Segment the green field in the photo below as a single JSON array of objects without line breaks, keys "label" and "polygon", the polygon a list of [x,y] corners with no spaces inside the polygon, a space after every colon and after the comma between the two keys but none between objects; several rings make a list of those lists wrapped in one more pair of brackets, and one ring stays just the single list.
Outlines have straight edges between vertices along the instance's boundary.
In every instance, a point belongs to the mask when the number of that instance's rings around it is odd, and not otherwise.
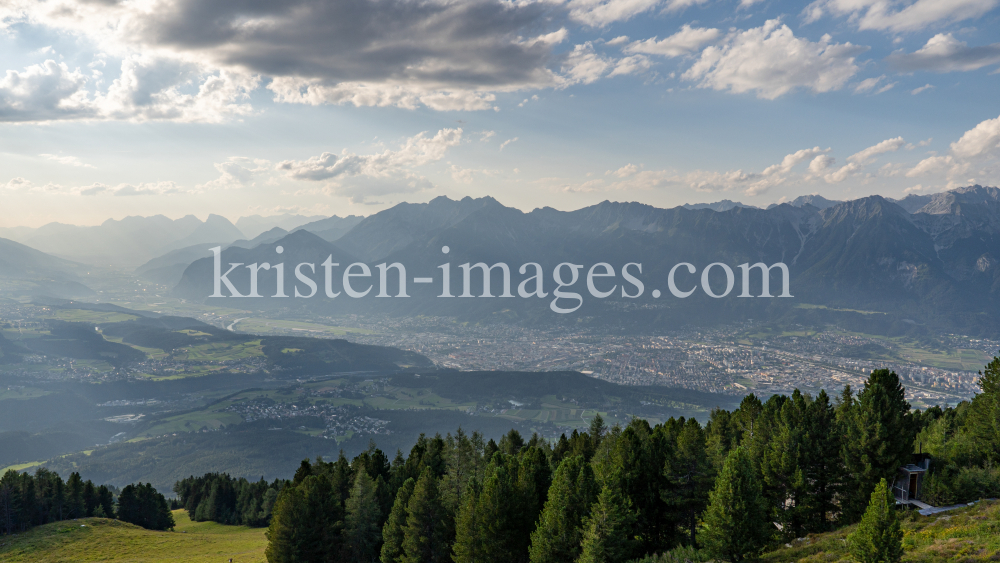
[{"label": "green field", "polygon": [[943,352],[934,351],[923,349],[908,343],[899,343],[899,355],[906,360],[923,365],[945,369],[975,371],[982,369],[992,358],[982,351],[970,349],[954,349]]},{"label": "green field", "polygon": [[356,328],[329,326],[310,322],[254,318],[246,318],[234,323],[233,329],[243,332],[258,333],[272,333],[276,332],[285,333],[298,333],[302,336],[327,335],[343,336],[349,334],[372,334],[371,331]]},{"label": "green field", "polygon": [[182,509],[172,512],[177,525],[174,531],[160,532],[148,530],[114,520],[91,518],[58,522],[35,528],[26,533],[11,537],[0,536],[0,559],[6,563],[69,562],[145,563],[168,562],[224,562],[232,558],[235,563],[263,563],[266,544],[264,529],[222,525],[212,522],[192,522]]},{"label": "green field", "polygon": [[[902,518],[901,526],[904,532],[904,562],[991,561],[1000,560],[1000,501],[983,501],[972,507],[960,509],[926,517],[911,512]],[[774,563],[799,562],[853,562],[847,551],[844,539],[856,527],[852,526],[833,532],[822,534],[813,534],[792,542],[785,547],[764,555],[761,561]]]},{"label": "green field", "polygon": [[35,398],[50,394],[50,391],[46,391],[41,389],[29,387],[14,388],[12,387],[0,387],[0,400],[17,399],[28,399]]},{"label": "green field", "polygon": [[105,312],[74,309],[57,309],[52,311],[51,318],[57,319],[69,322],[88,322],[98,324],[103,324],[128,321],[140,318],[137,316],[125,313],[113,312]]}]

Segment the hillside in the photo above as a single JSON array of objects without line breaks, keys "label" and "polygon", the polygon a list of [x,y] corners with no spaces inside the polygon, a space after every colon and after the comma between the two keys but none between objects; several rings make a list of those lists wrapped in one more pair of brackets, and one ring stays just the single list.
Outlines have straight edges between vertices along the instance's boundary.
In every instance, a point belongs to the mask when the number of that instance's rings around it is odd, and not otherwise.
[{"label": "hillside", "polygon": [[[971,507],[927,516],[911,512],[901,518],[901,526],[904,532],[903,544],[905,551],[903,562],[970,561],[996,561],[1000,554],[1000,501],[983,501]],[[835,531],[822,534],[811,534],[764,555],[762,561],[770,563],[852,561],[847,551],[844,539],[855,529],[855,525]]]},{"label": "hillside", "polygon": [[115,520],[96,518],[62,521],[38,527],[13,537],[0,537],[0,560],[9,563],[48,562],[52,563],[97,561],[106,562],[154,563],[163,561],[206,562],[226,561],[230,558],[241,563],[265,562],[264,551],[266,544],[264,529],[221,525],[213,522],[192,522],[184,510],[175,510],[173,514],[177,527],[171,532],[152,531]]}]

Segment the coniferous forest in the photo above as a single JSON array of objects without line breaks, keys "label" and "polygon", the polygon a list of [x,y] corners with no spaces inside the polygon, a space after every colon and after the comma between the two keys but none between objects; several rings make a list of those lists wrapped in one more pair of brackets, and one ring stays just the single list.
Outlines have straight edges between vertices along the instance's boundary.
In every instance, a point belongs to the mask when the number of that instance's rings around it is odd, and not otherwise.
[{"label": "coniferous forest", "polygon": [[165,497],[148,484],[128,485],[119,492],[105,485],[95,486],[91,480],[83,481],[79,473],[73,472],[65,482],[57,473],[44,468],[38,468],[34,475],[8,470],[0,479],[0,535],[13,534],[23,532],[35,526],[58,521],[89,517],[114,518],[152,530],[166,530],[174,527],[174,520]]},{"label": "coniferous forest", "polygon": [[[200,487],[202,497],[233,486],[228,498],[243,498],[220,511],[222,521],[246,521],[247,507],[280,489],[271,508],[266,556],[270,562],[337,561],[398,563],[475,562],[621,562],[653,557],[667,552],[704,553],[725,561],[753,560],[770,547],[810,534],[862,522],[849,541],[858,561],[898,561],[900,532],[891,488],[899,468],[920,450],[934,459],[925,487],[928,497],[950,503],[1000,495],[1000,359],[993,359],[980,379],[981,394],[955,408],[911,411],[898,376],[886,370],[875,370],[857,393],[846,387],[839,396],[775,395],[763,402],[749,394],[735,411],[714,410],[705,426],[693,419],[671,419],[655,426],[634,418],[626,427],[607,428],[598,416],[586,432],[575,432],[552,443],[511,430],[499,443],[460,430],[446,436],[422,437],[405,458],[399,451],[392,460],[372,443],[367,451],[353,459],[303,461],[291,482],[208,486],[209,481],[186,480],[178,491]],[[191,495],[185,506],[201,518],[203,507]]]},{"label": "coniferous forest", "polygon": [[[888,370],[874,370],[858,393],[847,387],[838,396],[774,395],[763,402],[749,394],[734,411],[715,409],[704,426],[694,419],[670,419],[654,426],[637,417],[626,426],[608,428],[598,415],[587,429],[551,442],[511,430],[498,443],[459,429],[453,434],[420,437],[407,456],[397,450],[392,460],[374,444],[352,460],[303,460],[291,480],[254,481],[213,473],[176,482],[174,507],[185,508],[192,520],[268,528],[266,555],[270,563],[328,561],[401,563],[472,562],[582,563],[718,559],[733,562],[756,559],[767,549],[803,536],[860,522],[846,542],[857,561],[899,561],[903,552],[893,485],[898,469],[919,452],[932,456],[931,470],[924,481],[922,499],[942,504],[1000,496],[1000,361],[994,358],[980,378],[981,393],[954,408],[911,411],[898,376]],[[166,499],[150,485],[129,485],[119,492],[72,475],[65,482],[53,471],[40,469],[33,475],[8,471],[0,481],[0,531],[9,535],[43,523],[88,516],[113,517],[154,530],[172,529],[174,523]],[[684,556],[665,560],[663,553]]]}]

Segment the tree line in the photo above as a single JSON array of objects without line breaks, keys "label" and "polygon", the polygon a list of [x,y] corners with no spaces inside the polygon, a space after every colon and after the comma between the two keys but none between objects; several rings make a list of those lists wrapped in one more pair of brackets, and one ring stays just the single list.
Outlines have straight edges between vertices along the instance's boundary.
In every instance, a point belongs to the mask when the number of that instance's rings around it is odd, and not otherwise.
[{"label": "tree line", "polygon": [[261,478],[258,482],[251,482],[244,478],[236,479],[224,473],[210,473],[200,477],[192,476],[177,482],[173,489],[179,499],[179,506],[185,509],[193,521],[213,521],[224,524],[257,527],[267,526],[270,521],[271,512],[280,491],[288,481],[277,479],[269,484]]},{"label": "tree line", "polygon": [[62,520],[90,517],[115,518],[150,529],[159,530],[174,528],[174,521],[165,497],[148,484],[128,485],[117,494],[113,488],[105,485],[96,486],[91,480],[83,481],[78,472],[73,472],[65,482],[56,472],[43,468],[38,468],[33,475],[9,470],[0,479],[0,534],[13,534],[26,531],[32,527]]},{"label": "tree line", "polygon": [[[814,397],[796,390],[791,396],[775,395],[763,401],[749,394],[735,411],[713,410],[706,425],[683,417],[652,426],[642,419],[608,429],[598,415],[586,431],[564,435],[552,444],[534,435],[527,441],[513,429],[498,442],[459,430],[453,435],[421,436],[405,458],[399,451],[392,461],[374,445],[354,459],[303,461],[292,481],[278,491],[267,532],[267,559],[272,563],[299,561],[335,561],[399,563],[490,563],[623,562],[677,549],[703,549],[718,559],[737,561],[755,558],[770,545],[861,521],[885,523],[872,534],[884,538],[895,537],[885,511],[894,504],[890,490],[900,466],[910,462],[917,436],[946,435],[938,449],[957,452],[937,470],[942,483],[946,475],[989,472],[1000,455],[999,359],[993,361],[980,381],[983,391],[970,403],[952,409],[911,412],[898,377],[888,370],[873,371],[857,395],[848,387],[834,399],[822,391]],[[852,540],[859,551],[876,549],[859,535]]]}]

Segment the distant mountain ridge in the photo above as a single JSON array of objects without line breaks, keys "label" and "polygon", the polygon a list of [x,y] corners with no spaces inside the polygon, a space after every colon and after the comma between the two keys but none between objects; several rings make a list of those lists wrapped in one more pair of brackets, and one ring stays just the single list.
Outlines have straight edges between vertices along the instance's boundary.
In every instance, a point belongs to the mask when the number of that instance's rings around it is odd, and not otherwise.
[{"label": "distant mountain ridge", "polygon": [[[799,302],[840,309],[884,312],[885,317],[864,317],[869,322],[905,313],[908,319],[968,319],[977,323],[994,323],[981,313],[1000,312],[1000,189],[971,185],[931,197],[913,214],[896,201],[876,195],[839,203],[812,195],[766,209],[735,205],[726,210],[676,208],[662,209],[639,203],[604,202],[567,213],[547,207],[525,212],[504,206],[492,198],[452,200],[440,197],[423,204],[401,204],[366,218],[334,243],[294,237],[300,233],[250,249],[229,248],[225,263],[277,262],[276,246],[284,246],[286,269],[302,261],[319,264],[330,254],[343,266],[351,259],[370,264],[400,262],[406,265],[408,277],[440,275],[439,263],[452,263],[452,289],[462,284],[456,267],[464,262],[508,263],[512,271],[525,262],[539,262],[550,277],[554,267],[563,261],[578,264],[642,262],[646,294],[634,301],[613,296],[603,301],[591,298],[581,314],[618,317],[622,307],[645,304],[634,316],[654,325],[670,326],[687,318],[745,318],[747,314],[785,315]],[[665,291],[667,274],[674,263],[689,262],[701,269],[712,261],[731,265],[784,262],[790,269],[793,300],[742,300],[734,296],[713,301],[700,293],[688,300],[651,298],[653,287]],[[365,299],[312,300],[309,306],[344,312],[384,311],[402,314],[456,314],[480,319],[507,309],[517,316],[547,315],[548,299],[436,300],[439,285],[424,295],[410,283],[411,299],[373,299],[378,287]],[[209,257],[190,265],[174,291],[178,296],[203,302],[212,289]],[[772,294],[781,283],[775,272],[771,275]],[[479,294],[482,285],[473,280],[473,294]],[[395,294],[393,279],[389,278],[389,294]],[[451,248],[447,257],[442,252],[443,245]],[[272,300],[293,307],[295,302]],[[265,298],[255,305],[267,306]]]}]

